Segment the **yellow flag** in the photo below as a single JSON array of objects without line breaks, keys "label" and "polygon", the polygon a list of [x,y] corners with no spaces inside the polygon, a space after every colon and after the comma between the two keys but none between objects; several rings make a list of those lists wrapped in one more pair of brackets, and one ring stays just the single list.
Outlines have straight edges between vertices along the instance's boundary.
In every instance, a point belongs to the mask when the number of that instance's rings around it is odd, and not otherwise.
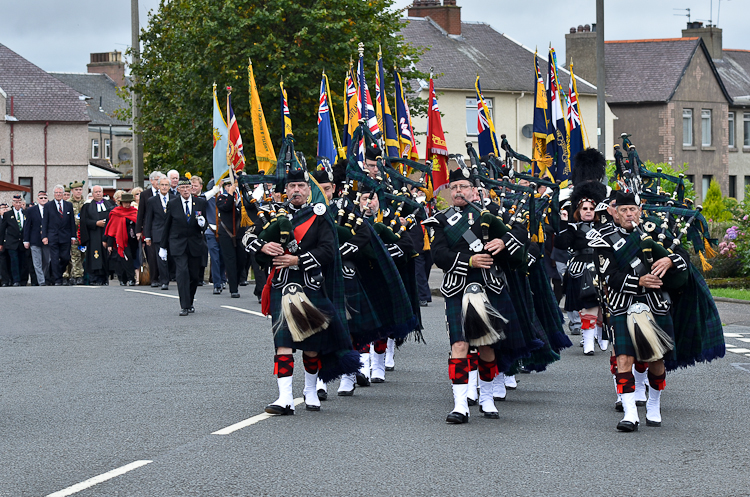
[{"label": "yellow flag", "polygon": [[277,160],[262,108],[257,87],[254,77],[251,61],[249,62],[248,69],[251,115],[254,139],[256,158],[259,172],[264,172],[269,175],[275,171]]}]

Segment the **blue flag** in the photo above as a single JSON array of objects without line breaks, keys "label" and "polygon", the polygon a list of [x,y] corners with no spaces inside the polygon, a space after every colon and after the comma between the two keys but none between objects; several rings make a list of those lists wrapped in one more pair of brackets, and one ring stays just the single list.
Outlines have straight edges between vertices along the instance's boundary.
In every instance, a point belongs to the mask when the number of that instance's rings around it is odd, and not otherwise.
[{"label": "blue flag", "polygon": [[567,112],[567,119],[569,130],[570,158],[571,170],[575,167],[575,156],[585,148],[582,129],[582,120],[580,115],[580,111],[575,81],[575,77],[573,73],[573,68],[571,62],[570,71],[570,77]]},{"label": "blue flag", "polygon": [[318,142],[317,153],[318,157],[325,157],[329,160],[331,167],[335,164],[337,156],[336,148],[334,144],[332,133],[330,117],[330,112],[326,90],[326,81],[324,76],[321,83],[320,93],[318,115]]},{"label": "blue flag", "polygon": [[489,109],[484,100],[481,90],[479,76],[477,76],[475,84],[476,93],[478,124],[478,143],[480,156],[484,156],[491,153],[499,158],[499,148],[493,122],[489,113]]},{"label": "blue flag", "polygon": [[385,81],[383,60],[381,51],[378,55],[376,78],[376,106],[378,122],[380,128],[383,132],[387,155],[390,157],[398,157],[399,148],[398,147],[398,140],[394,123],[388,103],[386,93],[384,90]]},{"label": "blue flag", "polygon": [[559,182],[566,180],[570,177],[569,145],[566,121],[564,112],[565,104],[561,99],[559,83],[557,76],[556,59],[554,49],[551,48],[548,63],[548,79],[547,94],[548,100],[551,132],[555,139],[549,144],[548,149],[549,154],[554,158],[554,166],[550,167],[551,172],[555,180]]}]

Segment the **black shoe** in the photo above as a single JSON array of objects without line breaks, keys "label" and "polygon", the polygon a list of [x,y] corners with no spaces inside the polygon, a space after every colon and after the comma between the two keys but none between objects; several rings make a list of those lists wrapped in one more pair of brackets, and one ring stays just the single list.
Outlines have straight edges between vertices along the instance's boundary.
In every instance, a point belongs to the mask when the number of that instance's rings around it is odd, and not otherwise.
[{"label": "black shoe", "polygon": [[623,420],[619,422],[617,426],[617,430],[625,432],[631,432],[638,431],[638,427],[639,423],[637,422],[635,423],[628,421]]},{"label": "black shoe", "polygon": [[428,306],[428,302],[425,300],[420,300],[420,307],[426,307]]},{"label": "black shoe", "polygon": [[135,286],[136,284],[135,280],[131,280],[127,282],[127,285],[130,286]]},{"label": "black shoe", "polygon": [[182,308],[179,314],[179,316],[187,316],[189,313],[188,309]]},{"label": "black shoe", "polygon": [[363,387],[367,387],[371,385],[370,379],[369,379],[363,374],[359,372],[357,372],[356,374],[355,372],[356,380],[356,384],[359,386]]},{"label": "black shoe", "polygon": [[506,397],[493,396],[493,400],[498,401],[505,401],[506,399]]},{"label": "black shoe", "polygon": [[161,290],[168,290],[169,287],[168,284],[162,284],[161,286]]},{"label": "black shoe", "polygon": [[592,356],[594,355],[594,351],[590,351],[588,352],[584,352],[584,355],[588,356]]},{"label": "black shoe", "polygon": [[524,374],[530,374],[531,372],[532,371],[528,369],[522,366],[522,367],[519,368],[519,373]]},{"label": "black shoe", "polygon": [[238,293],[232,293],[231,296],[231,298],[240,298],[240,294]]},{"label": "black shoe", "polygon": [[499,413],[497,412],[484,412],[481,406],[479,408],[480,413],[483,413],[484,418],[493,419],[499,419]]},{"label": "black shoe", "polygon": [[[18,282],[16,282],[11,285],[14,287],[19,287],[20,285],[20,283]],[[56,285],[60,286],[62,284],[60,283],[56,283]]]},{"label": "black shoe", "polygon": [[258,297],[258,304],[262,304],[262,298],[260,297]]},{"label": "black shoe", "polygon": [[337,394],[339,396],[353,396],[353,394],[355,389],[354,385],[353,388],[351,390],[347,391],[338,391]]},{"label": "black shoe", "polygon": [[238,284],[241,286],[246,286],[250,283],[246,280],[244,281],[242,281]]},{"label": "black shoe", "polygon": [[309,411],[320,411],[320,406],[311,405],[305,404],[305,409]]},{"label": "black shoe", "polygon": [[469,406],[474,406],[478,405],[478,400],[469,398],[467,398],[468,407]]},{"label": "black shoe", "polygon": [[621,401],[617,401],[615,404],[615,410],[618,412],[624,412],[624,410],[623,405]]},{"label": "black shoe", "polygon": [[459,424],[468,423],[469,416],[462,413],[456,412],[452,412],[447,415],[446,423],[451,424]]},{"label": "black shoe", "polygon": [[227,283],[222,283],[223,284],[221,286],[222,290],[227,288]]},{"label": "black shoe", "polygon": [[659,421],[652,421],[647,418],[646,417],[646,422],[647,426],[654,427],[659,427],[661,426],[661,422]]},{"label": "black shoe", "polygon": [[384,383],[385,380],[382,378],[371,378],[371,383]]},{"label": "black shoe", "polygon": [[78,285],[82,285],[84,283],[83,278],[84,277],[78,277],[80,278],[76,278],[75,284]]},{"label": "black shoe", "polygon": [[395,369],[395,367],[393,366],[386,366],[385,369],[385,371],[394,371]]},{"label": "black shoe", "polygon": [[294,409],[290,406],[281,406],[272,404],[265,407],[265,411],[266,413],[278,415],[294,415]]},{"label": "black shoe", "polygon": [[4,282],[3,282],[1,286],[3,287],[7,287],[9,286],[8,283]]},{"label": "black shoe", "polygon": [[323,389],[318,389],[317,392],[318,399],[321,401],[326,401],[328,396],[327,391]]},{"label": "black shoe", "polygon": [[119,282],[120,286],[125,286],[128,284],[123,280],[122,280]]},{"label": "black shoe", "polygon": [[636,406],[641,407],[647,406],[646,405],[647,401],[643,400],[640,400],[636,401]]},{"label": "black shoe", "polygon": [[69,286],[69,283],[67,279],[65,279],[62,281],[62,285],[65,286]]},{"label": "black shoe", "polygon": [[198,282],[198,286],[204,286],[204,280],[203,282],[202,280]]},{"label": "black shoe", "polygon": [[68,284],[70,286],[75,286],[76,284],[76,279],[71,277],[70,279],[69,277]]},{"label": "black shoe", "polygon": [[155,288],[160,286],[158,282],[153,282],[150,284],[151,288]]},{"label": "black shoe", "polygon": [[188,312],[190,313],[194,313],[195,311],[195,310],[194,306],[192,306],[188,308]]},{"label": "black shoe", "polygon": [[217,295],[221,294],[222,291],[220,287],[215,287],[213,290],[213,294]]}]

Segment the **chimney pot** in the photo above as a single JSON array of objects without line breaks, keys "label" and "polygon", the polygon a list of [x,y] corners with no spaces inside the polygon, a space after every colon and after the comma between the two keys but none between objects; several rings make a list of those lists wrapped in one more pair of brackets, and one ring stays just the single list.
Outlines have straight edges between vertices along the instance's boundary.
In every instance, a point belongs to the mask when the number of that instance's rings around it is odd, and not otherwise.
[{"label": "chimney pot", "polygon": [[583,27],[582,25],[578,25],[577,30],[577,32],[583,32]]},{"label": "chimney pot", "polygon": [[571,34],[576,33],[576,29],[575,27],[571,27],[570,30],[570,32]]},{"label": "chimney pot", "polygon": [[590,32],[591,30],[591,28],[589,24],[585,24],[583,27],[584,32]]}]

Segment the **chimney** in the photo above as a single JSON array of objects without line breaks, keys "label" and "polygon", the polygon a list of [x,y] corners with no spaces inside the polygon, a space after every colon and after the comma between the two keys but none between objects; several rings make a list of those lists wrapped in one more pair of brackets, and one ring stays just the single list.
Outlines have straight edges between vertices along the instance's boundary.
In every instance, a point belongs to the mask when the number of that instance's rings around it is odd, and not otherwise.
[{"label": "chimney", "polygon": [[87,66],[88,73],[106,73],[119,87],[124,86],[125,82],[125,65],[121,57],[122,53],[118,51],[113,52],[101,53],[90,53],[90,62]]},{"label": "chimney", "polygon": [[408,17],[429,17],[450,35],[461,35],[461,15],[460,13],[461,7],[456,5],[456,0],[443,0],[442,6],[439,0],[414,0],[412,5],[408,8]]},{"label": "chimney", "polygon": [[696,21],[687,23],[687,29],[682,29],[682,37],[696,37],[698,36],[703,39],[704,44],[705,44],[712,59],[717,60],[723,59],[722,32],[723,30],[713,25],[707,25],[704,27],[702,22]]},{"label": "chimney", "polygon": [[596,36],[595,27],[593,30],[589,24],[585,24],[570,28],[570,32],[565,35],[566,41],[566,59],[562,67],[569,68],[569,64],[572,56],[574,74],[579,77],[595,84],[596,80]]}]

